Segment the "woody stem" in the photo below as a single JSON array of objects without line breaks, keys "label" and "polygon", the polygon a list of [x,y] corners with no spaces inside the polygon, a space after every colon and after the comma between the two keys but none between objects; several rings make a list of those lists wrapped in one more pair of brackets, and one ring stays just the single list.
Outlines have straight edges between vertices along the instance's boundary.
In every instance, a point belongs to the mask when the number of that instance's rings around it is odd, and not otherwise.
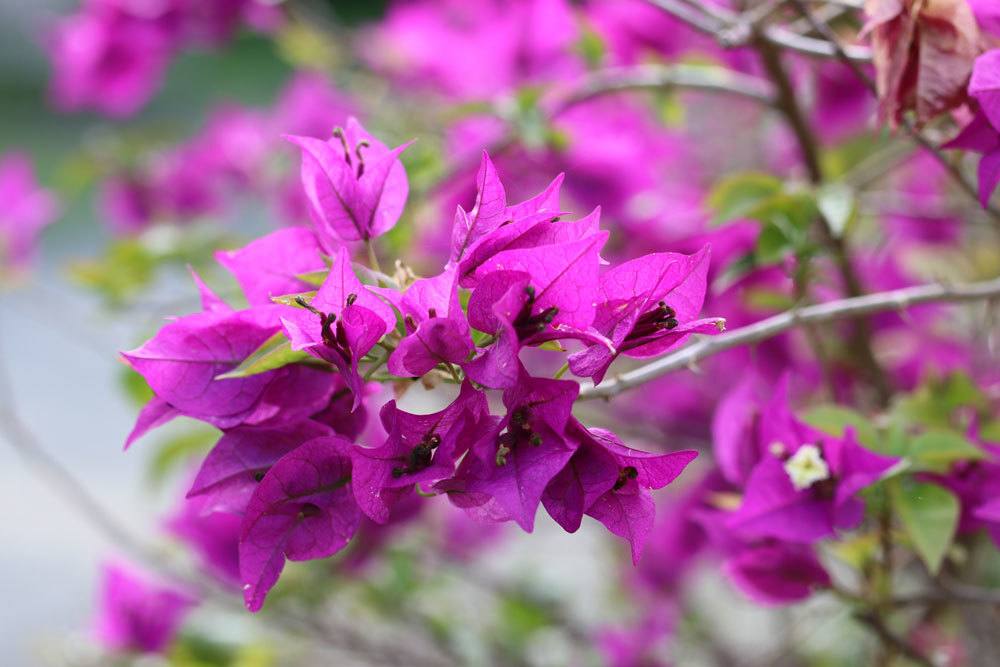
[{"label": "woody stem", "polygon": [[918,304],[937,302],[957,303],[1000,299],[1000,277],[995,279],[962,285],[929,284],[863,295],[789,310],[746,326],[703,340],[608,380],[597,386],[588,385],[581,388],[580,399],[610,398],[627,390],[644,384],[669,372],[692,367],[700,361],[728,349],[761,342],[789,330],[808,324],[826,323],[872,315],[878,313],[903,310]]},{"label": "woody stem", "polygon": [[[782,61],[781,50],[770,41],[759,35],[754,39],[753,44],[761,58],[765,70],[777,89],[776,109],[783,115],[795,135],[811,183],[816,186],[825,182],[816,135],[798,102],[792,82]],[[848,342],[848,348],[858,370],[865,375],[875,390],[878,401],[881,405],[887,405],[891,395],[891,388],[887,377],[875,356],[870,343],[872,331],[869,322],[863,318],[854,323]],[[821,216],[816,227],[821,242],[831,255],[842,281],[847,297],[857,297],[864,294],[864,289],[852,263],[843,237],[834,235],[825,219]]]}]

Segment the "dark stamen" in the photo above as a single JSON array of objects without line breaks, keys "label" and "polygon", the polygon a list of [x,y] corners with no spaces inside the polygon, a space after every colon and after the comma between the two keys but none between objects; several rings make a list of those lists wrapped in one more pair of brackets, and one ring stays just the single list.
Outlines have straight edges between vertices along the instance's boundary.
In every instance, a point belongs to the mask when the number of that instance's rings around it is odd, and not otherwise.
[{"label": "dark stamen", "polygon": [[629,480],[638,478],[638,470],[632,466],[626,466],[620,470],[618,478],[613,487],[613,491],[619,490],[627,484]]},{"label": "dark stamen", "polygon": [[362,140],[355,146],[355,155],[358,161],[358,165],[356,174],[356,178],[359,179],[363,176],[365,167],[364,159],[362,153],[362,148],[368,148],[370,145],[367,140]]},{"label": "dark stamen", "polygon": [[346,139],[343,129],[339,127],[335,127],[333,131],[333,136],[339,139],[344,152],[344,159],[348,166],[353,166],[350,148]]},{"label": "dark stamen", "polygon": [[295,303],[301,307],[314,314],[321,315],[320,311],[319,311],[308,302],[303,296],[299,295],[294,298]]},{"label": "dark stamen", "polygon": [[333,313],[327,314],[319,313],[321,321],[321,336],[324,343],[325,344],[332,347],[337,347],[337,336],[332,329],[338,317]]}]

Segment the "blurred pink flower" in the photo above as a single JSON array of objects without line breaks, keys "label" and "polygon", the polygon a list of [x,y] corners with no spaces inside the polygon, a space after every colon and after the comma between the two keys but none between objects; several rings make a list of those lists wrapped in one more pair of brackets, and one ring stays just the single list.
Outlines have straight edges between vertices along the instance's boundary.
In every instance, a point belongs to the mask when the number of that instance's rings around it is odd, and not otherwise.
[{"label": "blurred pink flower", "polygon": [[99,606],[94,628],[97,639],[107,648],[114,651],[136,651],[146,653],[163,653],[173,641],[186,615],[197,603],[196,599],[187,593],[171,586],[154,582],[147,576],[123,564],[109,563],[104,565],[99,598]]},{"label": "blurred pink flower", "polygon": [[112,117],[126,117],[138,111],[161,85],[173,47],[169,31],[161,24],[101,5],[60,20],[48,38],[53,71],[50,93],[56,107],[64,111],[94,110]]},{"label": "blurred pink flower", "polygon": [[566,0],[518,0],[511,2],[492,0],[448,0],[434,2],[424,1],[393,4],[386,18],[368,37],[362,54],[378,69],[408,84],[431,87],[453,97],[466,99],[491,97],[531,81],[548,80],[581,70],[581,66],[571,54],[578,32],[572,10]]},{"label": "blurred pink flower", "polygon": [[0,214],[0,272],[8,268],[23,269],[35,253],[39,232],[58,217],[59,207],[56,198],[37,184],[30,159],[27,155],[20,153],[7,153],[0,156],[0,200],[3,204]]}]

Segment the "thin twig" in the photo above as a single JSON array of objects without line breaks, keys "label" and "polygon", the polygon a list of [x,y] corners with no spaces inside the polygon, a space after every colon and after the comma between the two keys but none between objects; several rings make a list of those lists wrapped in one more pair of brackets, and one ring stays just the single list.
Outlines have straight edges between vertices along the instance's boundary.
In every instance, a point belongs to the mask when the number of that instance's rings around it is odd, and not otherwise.
[{"label": "thin twig", "polygon": [[766,105],[773,104],[773,89],[767,82],[755,77],[721,67],[683,64],[660,65],[648,64],[628,67],[614,67],[594,71],[574,82],[570,91],[558,99],[553,106],[552,115],[557,115],[574,106],[601,96],[632,90],[653,89],[665,89],[675,87],[709,91],[746,97]]},{"label": "thin twig", "polygon": [[[610,68],[589,73],[548,100],[543,101],[541,108],[548,108],[547,114],[551,120],[577,105],[604,96],[634,90],[650,90],[664,88],[687,88],[739,96],[769,105],[773,102],[771,87],[759,78],[718,67],[681,64],[665,65],[646,65]],[[440,188],[450,184],[455,176],[474,168],[480,158],[478,154],[450,166],[440,177],[435,187]],[[489,154],[495,157],[518,145],[517,137],[514,132],[509,132],[486,147]],[[493,105],[496,116],[506,118],[499,103]]]},{"label": "thin twig", "polygon": [[[739,14],[700,2],[696,6],[677,0],[647,0],[653,5],[667,12],[692,27],[718,40],[721,45],[727,48],[743,46],[752,38],[753,31],[748,28],[748,22],[742,20]],[[777,46],[811,56],[830,58],[838,56],[837,48],[827,40],[805,36],[781,26],[772,25],[762,28],[762,33],[767,40]],[[842,48],[846,57],[853,62],[869,62],[872,58],[871,50],[862,46],[847,46]]]},{"label": "thin twig", "polygon": [[906,596],[900,596],[892,599],[891,604],[898,607],[920,605],[929,605],[947,602],[970,605],[1000,606],[1000,589],[992,588],[986,588],[962,582],[942,576],[933,582],[933,589],[929,591]]},{"label": "thin twig", "polygon": [[934,667],[934,663],[920,652],[917,648],[911,645],[891,631],[880,616],[873,613],[860,612],[855,614],[855,618],[873,632],[883,644],[898,652],[917,664],[926,667]]},{"label": "thin twig", "polygon": [[811,323],[823,323],[861,317],[879,313],[906,309],[915,305],[936,302],[948,302],[955,303],[986,300],[1000,298],[1000,277],[991,280],[961,285],[929,284],[870,294],[790,310],[736,330],[703,340],[636,369],[620,375],[597,386],[587,385],[581,389],[580,399],[609,398],[673,371],[691,367],[706,358],[735,347],[762,342],[789,330]]},{"label": "thin twig", "polygon": [[[814,129],[800,106],[792,81],[782,60],[782,51],[759,33],[752,42],[761,59],[764,68],[777,90],[776,107],[792,130],[800,150],[811,183],[816,186],[822,185],[824,181],[819,145]],[[852,328],[847,343],[851,357],[859,373],[869,381],[882,405],[887,405],[891,393],[888,378],[878,363],[870,344],[871,328],[867,320],[859,319]],[[861,296],[865,291],[851,260],[845,240],[842,236],[833,234],[827,221],[821,215],[816,227],[821,242],[832,256],[848,297]]]}]

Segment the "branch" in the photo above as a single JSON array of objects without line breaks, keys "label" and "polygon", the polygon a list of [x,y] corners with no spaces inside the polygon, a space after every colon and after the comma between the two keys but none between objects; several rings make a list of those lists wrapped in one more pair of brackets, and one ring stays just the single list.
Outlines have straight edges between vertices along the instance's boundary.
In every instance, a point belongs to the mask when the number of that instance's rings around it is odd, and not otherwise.
[{"label": "branch", "polygon": [[[651,4],[663,10],[692,27],[716,39],[723,47],[730,48],[745,45],[752,37],[752,23],[739,14],[713,6],[709,8],[706,4],[700,3],[696,5],[680,0],[648,0]],[[761,30],[765,38],[774,45],[808,55],[829,58],[839,57],[838,47],[827,40],[805,36],[783,27],[771,25]],[[848,46],[839,48],[851,62],[870,62],[872,58],[871,49],[861,46]]]},{"label": "branch", "polygon": [[580,400],[599,398],[607,399],[673,371],[694,366],[698,362],[715,354],[735,347],[762,342],[789,330],[808,324],[824,323],[867,316],[878,313],[905,309],[919,304],[937,302],[967,302],[1000,298],[1000,277],[991,280],[961,285],[928,284],[844,299],[787,311],[736,330],[703,340],[596,386],[586,385],[581,389]]},{"label": "branch", "polygon": [[[768,105],[773,105],[772,89],[766,81],[721,67],[675,64],[671,65],[646,65],[599,70],[583,76],[558,96],[544,102],[548,107],[546,112],[550,120],[576,105],[606,95],[635,90],[681,87],[741,96]],[[450,183],[455,176],[476,167],[480,158],[478,153],[471,157],[449,166],[439,178],[433,188],[441,188]],[[486,148],[494,157],[517,145],[518,137],[513,131],[509,131]],[[502,103],[498,101],[492,105],[493,115],[509,122],[509,114],[504,111]]]},{"label": "branch", "polygon": [[717,35],[726,26],[717,18],[707,13],[703,7],[694,7],[681,0],[650,0],[651,4],[658,7],[692,27],[711,36]]},{"label": "branch", "polygon": [[885,647],[902,655],[919,665],[926,667],[934,667],[935,663],[930,660],[917,649],[891,631],[879,615],[872,613],[856,613],[855,618],[873,632]]},{"label": "branch", "polygon": [[[810,181],[817,186],[823,183],[824,177],[817,138],[808,118],[802,109],[797,98],[794,85],[782,61],[782,50],[759,33],[754,35],[752,43],[761,59],[764,68],[777,90],[776,108],[784,117],[794,134],[804,161]],[[860,374],[867,379],[875,390],[880,403],[887,404],[891,393],[888,379],[878,363],[870,344],[871,332],[870,324],[865,320],[859,320],[852,330],[847,342],[848,348]],[[848,297],[861,296],[865,291],[851,261],[845,239],[832,233],[828,222],[821,215],[817,227],[821,242],[832,255]]]},{"label": "branch", "polygon": [[721,67],[680,64],[667,65],[645,65],[609,68],[595,71],[580,78],[567,93],[556,100],[551,111],[553,117],[576,105],[604,95],[634,90],[678,87],[732,94],[749,98],[766,105],[774,104],[773,89],[767,82],[755,77]]},{"label": "branch", "polygon": [[945,602],[966,605],[1000,606],[1000,589],[992,588],[986,588],[942,577],[934,582],[934,588],[930,591],[907,596],[900,596],[892,600],[892,605],[898,607],[931,605]]}]

